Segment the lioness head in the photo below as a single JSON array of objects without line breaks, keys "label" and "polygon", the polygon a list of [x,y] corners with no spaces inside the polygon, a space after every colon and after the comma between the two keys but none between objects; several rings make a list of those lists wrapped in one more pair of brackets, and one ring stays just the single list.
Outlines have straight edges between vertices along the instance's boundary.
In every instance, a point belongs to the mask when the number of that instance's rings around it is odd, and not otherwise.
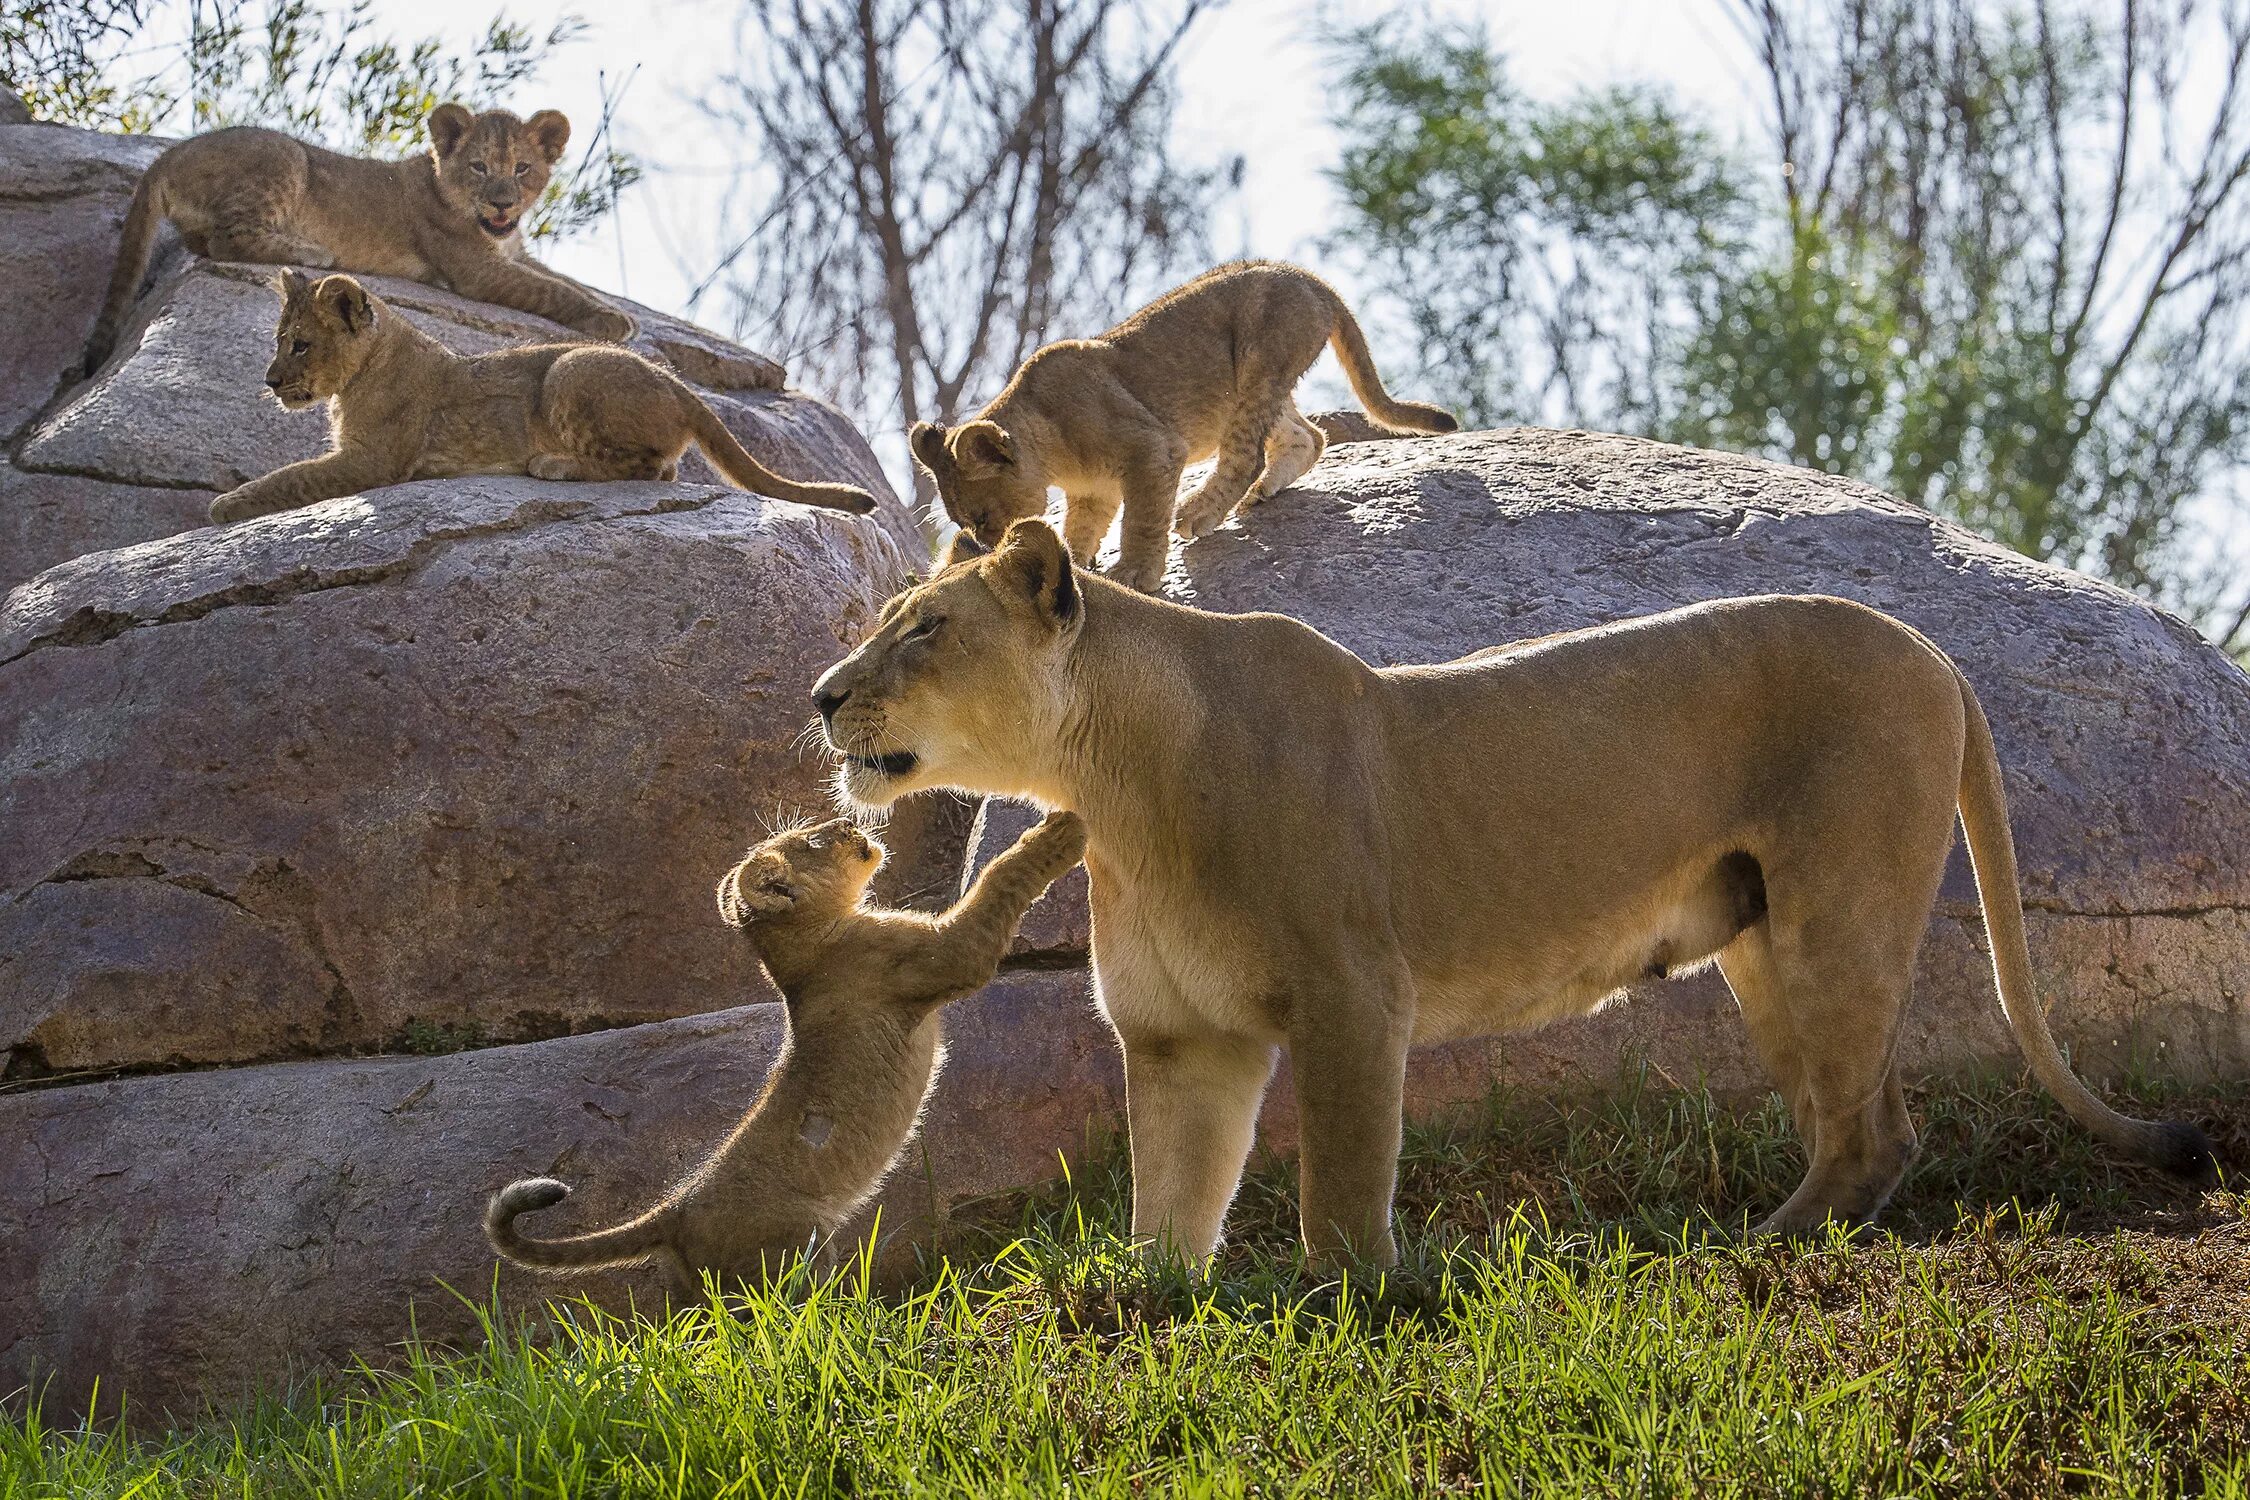
[{"label": "lioness head", "polygon": [[519,229],[522,217],[538,202],[569,141],[570,124],[561,112],[543,109],[525,121],[502,109],[473,114],[460,104],[446,103],[433,108],[426,122],[439,193],[447,204],[475,222],[479,229],[495,240],[504,240]]},{"label": "lioness head", "polygon": [[730,925],[741,929],[757,923],[815,915],[829,916],[856,908],[885,856],[884,848],[848,819],[838,818],[816,825],[785,831],[755,846],[718,884],[718,902],[722,918]]},{"label": "lioness head", "polygon": [[284,299],[275,334],[275,354],[266,371],[265,385],[285,409],[295,410],[314,405],[338,393],[363,364],[374,343],[373,334],[379,321],[392,315],[389,308],[348,275],[330,275],[315,283],[291,268],[282,272],[276,284]]},{"label": "lioness head", "polygon": [[1042,521],[1027,520],[1010,527],[998,549],[988,554],[960,537],[937,575],[889,601],[870,637],[819,680],[812,692],[829,744],[840,760],[839,790],[856,805],[882,806],[913,791],[938,786],[1023,795],[1027,745],[1052,741],[1065,701],[1064,665],[1083,619],[1083,596],[1060,537]]},{"label": "lioness head", "polygon": [[948,430],[929,422],[918,423],[910,430],[910,446],[915,458],[930,474],[950,519],[986,548],[997,546],[1015,521],[1041,516],[1046,511],[1049,482],[1043,470],[1007,431],[992,421],[979,419]]}]

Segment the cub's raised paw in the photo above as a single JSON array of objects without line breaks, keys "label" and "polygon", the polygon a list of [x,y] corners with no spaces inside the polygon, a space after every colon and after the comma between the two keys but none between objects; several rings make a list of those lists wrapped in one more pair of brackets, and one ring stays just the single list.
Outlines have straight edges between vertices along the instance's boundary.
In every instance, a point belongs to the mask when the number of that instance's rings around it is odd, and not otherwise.
[{"label": "cub's raised paw", "polygon": [[612,308],[605,307],[589,315],[574,326],[580,331],[601,339],[619,342],[627,341],[635,337],[640,329],[637,321],[629,316]]},{"label": "cub's raised paw", "polygon": [[1085,828],[1077,814],[1067,811],[1049,812],[1026,836],[1027,841],[1036,842],[1044,853],[1051,854],[1063,862],[1065,868],[1082,857],[1086,846]]}]

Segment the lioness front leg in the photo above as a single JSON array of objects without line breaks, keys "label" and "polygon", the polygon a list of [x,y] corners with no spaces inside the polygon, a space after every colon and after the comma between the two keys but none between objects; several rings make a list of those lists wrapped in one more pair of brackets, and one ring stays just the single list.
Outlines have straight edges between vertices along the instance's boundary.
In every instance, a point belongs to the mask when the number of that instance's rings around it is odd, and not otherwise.
[{"label": "lioness front leg", "polygon": [[1360,973],[1343,968],[1301,987],[1296,997],[1289,1045],[1300,1120],[1300,1229],[1306,1252],[1318,1264],[1337,1270],[1358,1263],[1383,1269],[1398,1262],[1390,1221],[1402,1135],[1404,1076],[1411,1024],[1402,962],[1397,975]]},{"label": "lioness front leg", "polygon": [[1208,1259],[1220,1242],[1226,1212],[1238,1187],[1254,1136],[1256,1117],[1275,1062],[1275,1048],[1262,1041],[1217,1033],[1181,1035],[1122,1034],[1133,1186],[1133,1237],[1194,1266]]},{"label": "lioness front leg", "polygon": [[400,477],[360,454],[339,451],[282,467],[213,499],[208,512],[210,523],[222,524],[293,509],[398,481]]}]

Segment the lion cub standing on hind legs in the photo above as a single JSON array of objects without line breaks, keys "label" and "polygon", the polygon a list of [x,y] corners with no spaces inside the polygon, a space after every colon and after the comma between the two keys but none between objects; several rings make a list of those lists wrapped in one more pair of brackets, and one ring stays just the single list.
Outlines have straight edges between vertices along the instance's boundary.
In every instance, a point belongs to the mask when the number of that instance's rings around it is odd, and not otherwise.
[{"label": "lion cub standing on hind legs", "polygon": [[265,385],[288,410],[329,401],[334,450],[284,467],[213,499],[209,513],[214,523],[245,519],[412,479],[478,474],[525,474],[545,480],[669,480],[691,442],[736,486],[785,500],[864,514],[875,507],[873,495],[850,485],[782,480],[756,461],[695,392],[669,372],[629,350],[610,345],[545,344],[460,357],[419,331],[348,275],[328,276],[315,285],[292,268],[278,279],[284,301]]},{"label": "lion cub standing on hind legs", "polygon": [[463,296],[550,318],[594,337],[624,341],[636,332],[635,321],[586,289],[524,257],[522,216],[539,201],[570,137],[569,120],[558,111],[542,110],[524,121],[500,109],[477,114],[450,102],[433,109],[427,120],[428,156],[387,161],[345,156],[267,129],[239,126],[184,140],[162,153],[140,179],[128,210],[107,296],[84,355],[83,371],[90,376],[109,357],[141,284],[161,220],[172,220],[191,252],[214,259],[304,266],[401,277],[441,286]]},{"label": "lion cub standing on hind legs", "polygon": [[[1069,500],[1064,540],[1077,563],[1088,566],[1122,506],[1123,528],[1113,578],[1143,592],[1155,592],[1164,574],[1168,527],[1191,539],[1217,528],[1242,505],[1257,503],[1290,486],[1318,461],[1327,441],[1294,406],[1293,388],[1326,346],[1332,346],[1358,398],[1378,425],[1400,432],[1443,433],[1457,430],[1457,420],[1438,407],[1393,399],[1381,383],[1359,325],[1333,288],[1309,271],[1276,262],[1247,261],[1218,268],[1165,295],[1096,339],[1054,342],[1032,354],[997,398],[971,420],[949,430],[926,422],[910,430],[911,451],[932,476],[951,519],[987,547],[997,545],[1012,522],[1044,513],[1049,486],[1061,486]],[[1216,467],[1191,494],[1177,496],[1183,469],[1216,453]]]},{"label": "lion cub standing on hind legs", "polygon": [[868,908],[865,893],[884,851],[846,818],[784,833],[758,846],[719,883],[721,916],[747,935],[787,1005],[788,1037],[758,1102],[723,1145],[658,1205],[622,1225],[558,1240],[530,1240],[514,1227],[518,1215],[559,1204],[569,1189],[551,1178],[520,1180],[492,1197],[485,1222],[488,1240],[507,1259],[547,1271],[659,1262],[676,1294],[695,1295],[704,1272],[753,1278],[847,1221],[874,1192],[911,1136],[942,1058],[939,1012],[990,981],[1026,908],[1083,855],[1084,831],[1075,815],[1051,814],[984,870],[965,897],[943,916]]}]

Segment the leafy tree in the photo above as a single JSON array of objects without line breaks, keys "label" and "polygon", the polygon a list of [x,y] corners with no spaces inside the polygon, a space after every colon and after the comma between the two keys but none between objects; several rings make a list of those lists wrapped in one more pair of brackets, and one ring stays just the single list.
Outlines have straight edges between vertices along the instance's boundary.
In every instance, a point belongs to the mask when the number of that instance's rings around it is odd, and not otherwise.
[{"label": "leafy tree", "polygon": [[[464,53],[435,36],[403,41],[377,31],[370,0],[329,7],[306,0],[272,0],[254,17],[245,0],[185,0],[184,32],[179,43],[150,55],[140,42],[177,0],[0,0],[0,79],[24,98],[37,119],[141,134],[167,128],[199,131],[244,124],[266,125],[345,151],[395,155],[424,144],[423,119],[435,104],[454,99],[478,109],[506,103],[519,85],[529,84],[556,51],[583,36],[585,23],[567,15],[543,32],[495,16]],[[602,217],[640,174],[637,162],[613,146],[607,102],[576,163],[556,177],[530,228],[535,237],[570,233]]]},{"label": "leafy tree", "polygon": [[[2250,606],[2230,577],[2195,562],[2185,529],[2195,501],[2228,493],[2250,444],[2250,3],[2240,0],[2064,5],[2047,0],[1723,0],[1757,56],[1768,100],[1763,174],[1726,161],[1707,132],[1646,96],[1599,95],[1543,106],[1494,87],[1464,93],[1458,80],[1503,71],[1481,36],[1429,35],[1389,44],[1345,71],[1344,239],[1389,268],[1419,264],[1422,275],[1386,276],[1416,326],[1458,327],[1480,294],[1516,317],[1438,345],[1501,415],[1581,421],[1764,454],[1864,478],[1955,517],[2027,553],[2084,568],[2187,609],[2227,646],[2242,647]],[[1558,171],[1557,131],[1585,118],[1641,121],[1647,144],[1612,124],[1614,179]],[[1373,190],[1422,152],[1459,155],[1438,181],[1498,179],[1485,193],[1427,202]],[[1644,287],[1617,300],[1573,298],[1552,268],[1591,261]],[[1592,351],[1609,364],[1609,377],[1509,388],[1516,368],[1550,371]],[[1613,206],[1623,201],[1657,214],[1662,233],[1624,242],[1643,262],[1614,254]]]}]

